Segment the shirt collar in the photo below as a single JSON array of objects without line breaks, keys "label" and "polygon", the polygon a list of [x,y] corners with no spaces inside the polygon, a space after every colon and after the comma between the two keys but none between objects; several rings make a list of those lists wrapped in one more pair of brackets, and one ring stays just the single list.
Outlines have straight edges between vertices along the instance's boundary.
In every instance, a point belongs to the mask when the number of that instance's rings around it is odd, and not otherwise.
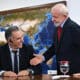
[{"label": "shirt collar", "polygon": [[62,29],[64,25],[68,18],[66,18],[61,25],[61,27]]},{"label": "shirt collar", "polygon": [[[11,53],[13,49],[9,46],[10,51]],[[19,49],[15,49],[18,51],[19,53]]]}]

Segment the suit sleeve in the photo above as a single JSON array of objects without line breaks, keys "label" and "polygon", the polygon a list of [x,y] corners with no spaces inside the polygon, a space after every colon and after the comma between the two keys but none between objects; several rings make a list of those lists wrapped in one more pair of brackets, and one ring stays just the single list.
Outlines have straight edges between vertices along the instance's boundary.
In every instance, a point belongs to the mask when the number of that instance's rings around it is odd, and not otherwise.
[{"label": "suit sleeve", "polygon": [[73,29],[72,34],[73,42],[76,47],[79,47],[80,45],[80,26],[77,26]]},{"label": "suit sleeve", "polygon": [[45,62],[48,61],[52,56],[53,58],[54,53],[55,55],[55,50],[54,43],[43,55],[45,58]]}]

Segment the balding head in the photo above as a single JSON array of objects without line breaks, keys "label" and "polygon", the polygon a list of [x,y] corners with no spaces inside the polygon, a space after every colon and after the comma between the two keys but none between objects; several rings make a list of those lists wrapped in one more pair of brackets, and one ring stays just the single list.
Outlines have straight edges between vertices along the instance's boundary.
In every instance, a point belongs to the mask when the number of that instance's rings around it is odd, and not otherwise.
[{"label": "balding head", "polygon": [[56,26],[56,27],[59,26],[64,23],[64,22],[68,17],[68,11],[67,6],[63,5],[65,4],[60,3],[55,5],[51,8],[52,18],[52,20]]},{"label": "balding head", "polygon": [[51,12],[56,11],[60,14],[67,16],[68,16],[68,10],[67,6],[62,3],[60,3],[55,5],[54,5],[51,10]]}]

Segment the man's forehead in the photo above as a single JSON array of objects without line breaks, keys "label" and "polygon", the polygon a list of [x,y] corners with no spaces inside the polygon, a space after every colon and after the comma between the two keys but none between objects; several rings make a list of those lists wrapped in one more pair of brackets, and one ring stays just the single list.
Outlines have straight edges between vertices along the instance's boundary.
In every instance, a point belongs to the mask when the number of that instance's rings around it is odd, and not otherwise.
[{"label": "man's forehead", "polygon": [[13,31],[12,34],[13,37],[22,36],[23,36],[23,32],[21,31]]}]

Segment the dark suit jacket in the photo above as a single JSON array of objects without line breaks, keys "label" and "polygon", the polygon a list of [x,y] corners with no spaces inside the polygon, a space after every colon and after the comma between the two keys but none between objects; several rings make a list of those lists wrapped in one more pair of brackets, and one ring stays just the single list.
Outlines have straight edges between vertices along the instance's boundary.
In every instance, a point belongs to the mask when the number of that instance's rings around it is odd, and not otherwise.
[{"label": "dark suit jacket", "polygon": [[46,61],[56,53],[57,63],[58,74],[61,74],[59,68],[59,61],[64,60],[68,60],[70,65],[69,68],[70,66],[69,74],[78,73],[79,72],[80,74],[80,26],[78,25],[69,18],[68,18],[63,27],[63,30],[62,35],[60,41],[60,43],[58,43],[57,38],[57,33],[56,32],[58,31],[55,30],[54,44],[52,45],[46,53],[44,53],[45,59]]},{"label": "dark suit jacket", "polygon": [[[35,74],[41,74],[42,70],[40,65],[35,66],[31,66],[30,63],[30,59],[33,58],[33,52],[34,52],[32,47],[28,45],[28,46],[23,45],[23,46],[19,51],[19,69],[22,70],[26,69],[31,68],[33,69]],[[10,71],[11,70],[12,72],[12,65],[10,53],[9,49],[8,44],[5,45],[0,47],[0,71],[3,70]]]}]

